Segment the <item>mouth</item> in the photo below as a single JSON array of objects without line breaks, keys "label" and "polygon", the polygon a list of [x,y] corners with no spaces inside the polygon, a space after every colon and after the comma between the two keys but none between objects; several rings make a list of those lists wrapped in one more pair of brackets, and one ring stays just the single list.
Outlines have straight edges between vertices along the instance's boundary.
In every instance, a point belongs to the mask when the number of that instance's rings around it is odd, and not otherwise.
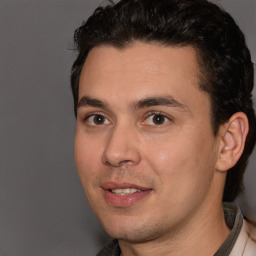
[{"label": "mouth", "polygon": [[124,189],[111,189],[110,191],[115,194],[118,195],[122,196],[129,195],[133,194],[137,192],[141,192],[142,190],[137,189],[133,188],[126,188]]},{"label": "mouth", "polygon": [[108,182],[103,184],[102,189],[103,187],[104,197],[108,204],[109,204],[116,207],[127,207],[132,205],[145,198],[149,195],[152,190],[152,189],[136,185],[137,184],[124,183],[120,183]]}]

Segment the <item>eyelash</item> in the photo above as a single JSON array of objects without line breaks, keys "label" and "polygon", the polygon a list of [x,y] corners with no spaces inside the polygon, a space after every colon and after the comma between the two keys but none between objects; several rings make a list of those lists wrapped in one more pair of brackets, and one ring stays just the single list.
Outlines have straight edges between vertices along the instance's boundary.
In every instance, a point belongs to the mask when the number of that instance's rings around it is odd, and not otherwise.
[{"label": "eyelash", "polygon": [[[166,122],[171,121],[172,121],[172,118],[171,118],[165,114],[161,112],[152,112],[148,114],[144,120],[147,120],[149,117],[155,118],[153,117],[160,116],[162,118],[164,118],[164,123],[162,124],[146,124],[144,125],[153,126],[157,126],[159,127],[165,125]],[[142,121],[144,122],[146,121]]]},{"label": "eyelash", "polygon": [[90,118],[94,118],[98,116],[99,117],[103,118],[105,122],[107,119],[108,123],[105,125],[107,125],[111,123],[108,118],[104,115],[100,113],[94,113],[92,114],[87,115],[84,119],[84,122],[86,122],[91,126],[97,126],[104,125],[106,124],[90,124],[89,120]]},{"label": "eyelash", "polygon": [[[156,126],[160,127],[164,125],[165,125],[166,122],[171,121],[172,121],[172,118],[168,117],[166,114],[159,112],[151,112],[150,114],[149,112],[143,121],[142,124],[149,126]],[[83,121],[87,123],[88,123],[89,126],[94,127],[103,125],[107,125],[111,124],[111,121],[104,115],[100,113],[94,113],[86,116]],[[145,123],[148,118],[152,117],[152,119],[157,116],[164,118],[163,123],[157,124],[147,124]],[[96,118],[97,116],[102,118],[104,119],[103,122],[107,121],[109,123],[105,124],[106,123],[99,124],[95,124],[95,120],[91,122],[89,122],[90,118]],[[94,124],[91,123],[94,122]]]}]

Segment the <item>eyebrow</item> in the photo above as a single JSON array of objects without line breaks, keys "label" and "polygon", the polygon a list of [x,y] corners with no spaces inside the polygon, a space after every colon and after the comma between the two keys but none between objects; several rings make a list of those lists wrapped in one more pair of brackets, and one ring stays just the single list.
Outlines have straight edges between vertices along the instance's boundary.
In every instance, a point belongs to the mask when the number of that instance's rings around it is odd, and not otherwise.
[{"label": "eyebrow", "polygon": [[185,110],[187,110],[187,106],[181,103],[175,99],[171,96],[167,96],[165,97],[149,97],[142,99],[137,102],[133,103],[131,106],[132,109],[137,109],[146,108],[154,106],[168,106],[177,108],[181,108]]},{"label": "eyebrow", "polygon": [[[178,108],[180,108],[184,110],[188,110],[187,106],[178,101],[171,96],[168,96],[164,97],[147,97],[138,101],[136,101],[131,104],[130,103],[130,108],[136,110],[150,107],[155,106],[168,106]],[[82,107],[87,107],[87,106],[103,108],[108,108],[108,104],[100,99],[92,98],[88,96],[83,96],[79,101],[77,105],[77,108]]]},{"label": "eyebrow", "polygon": [[83,96],[79,101],[77,105],[77,108],[82,107],[90,106],[94,107],[105,108],[107,107],[107,104],[102,101],[98,99],[92,98],[88,96]]}]

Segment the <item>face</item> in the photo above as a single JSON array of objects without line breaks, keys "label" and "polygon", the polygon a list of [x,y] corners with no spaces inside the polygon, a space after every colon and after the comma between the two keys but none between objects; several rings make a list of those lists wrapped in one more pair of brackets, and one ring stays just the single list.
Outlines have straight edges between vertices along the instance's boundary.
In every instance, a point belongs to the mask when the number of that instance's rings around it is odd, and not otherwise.
[{"label": "face", "polygon": [[218,155],[218,138],[213,136],[210,118],[210,105],[208,95],[199,88],[200,75],[195,50],[190,47],[162,47],[154,45],[141,43],[136,43],[122,50],[109,46],[103,46],[92,49],[87,58],[81,73],[79,89],[79,97],[76,135],[75,140],[75,159],[80,179],[86,195],[92,208],[106,230],[112,237],[130,241],[145,241],[169,235],[191,224],[199,215],[205,213],[209,214],[212,209],[212,202],[220,195],[215,175],[215,166]]}]

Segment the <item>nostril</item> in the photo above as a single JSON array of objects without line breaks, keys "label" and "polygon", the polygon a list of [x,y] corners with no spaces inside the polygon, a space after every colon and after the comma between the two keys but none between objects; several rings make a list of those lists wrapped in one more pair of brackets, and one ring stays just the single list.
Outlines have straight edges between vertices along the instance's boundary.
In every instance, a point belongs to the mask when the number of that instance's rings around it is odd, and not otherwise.
[{"label": "nostril", "polygon": [[105,161],[104,163],[106,166],[110,166],[111,164],[109,162]]},{"label": "nostril", "polygon": [[114,162],[112,163],[108,161],[104,161],[104,164],[107,166],[117,167],[121,167],[131,163],[131,164],[134,163],[130,160],[122,160],[122,161],[114,163]]},{"label": "nostril", "polygon": [[132,161],[128,160],[124,160],[120,162],[119,165],[124,164]]},{"label": "nostril", "polygon": [[126,138],[121,137],[116,135],[117,136],[113,136],[109,140],[102,154],[102,162],[105,166],[120,167],[126,165],[135,165],[139,163],[140,159],[140,155],[139,151],[136,147],[136,145]]}]

